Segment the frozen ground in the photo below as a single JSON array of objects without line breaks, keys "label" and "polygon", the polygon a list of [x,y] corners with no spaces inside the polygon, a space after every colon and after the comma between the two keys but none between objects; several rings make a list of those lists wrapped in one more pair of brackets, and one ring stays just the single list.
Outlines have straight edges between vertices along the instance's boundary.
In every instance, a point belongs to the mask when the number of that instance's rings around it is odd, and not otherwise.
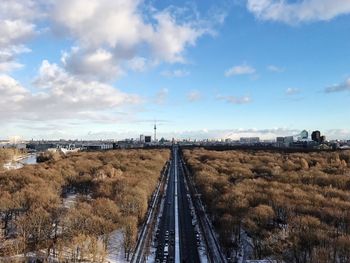
[{"label": "frozen ground", "polygon": [[29,155],[20,156],[5,164],[4,165],[3,167],[7,170],[14,170],[22,168],[24,165],[29,164],[36,164],[36,154],[27,154]]},{"label": "frozen ground", "polygon": [[116,231],[112,232],[110,238],[108,246],[108,254],[106,259],[106,263],[125,263],[127,262],[124,256],[123,239],[123,234],[121,230],[114,230]]},{"label": "frozen ground", "polygon": [[76,202],[77,194],[71,193],[70,193],[66,195],[68,196],[64,198],[63,199],[63,206],[68,209],[73,207],[74,206]]}]

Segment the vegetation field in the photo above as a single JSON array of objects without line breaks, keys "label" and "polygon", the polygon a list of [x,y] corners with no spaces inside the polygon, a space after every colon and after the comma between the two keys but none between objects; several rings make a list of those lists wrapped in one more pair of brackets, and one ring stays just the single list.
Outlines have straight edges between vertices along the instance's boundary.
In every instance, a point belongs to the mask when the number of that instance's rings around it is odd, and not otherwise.
[{"label": "vegetation field", "polygon": [[0,171],[4,170],[4,167],[3,169],[4,164],[10,161],[14,158],[24,153],[24,151],[10,148],[6,149],[0,148]]},{"label": "vegetation field", "polygon": [[[53,156],[48,161],[36,165],[26,166],[22,169],[4,172],[0,172],[0,256],[8,262],[13,259],[13,255],[33,254],[39,256],[45,261],[50,257],[54,257],[63,262],[104,262],[111,233],[116,229],[122,232],[125,252],[126,257],[135,244],[138,226],[142,221],[147,211],[149,200],[158,183],[162,169],[169,158],[170,151],[166,150],[118,150],[105,152],[87,152],[71,154],[66,157]],[[74,193],[73,200],[70,204],[66,201],[68,192],[68,197]]]},{"label": "vegetation field", "polygon": [[227,254],[232,257],[242,252],[242,245],[251,259],[272,259],[288,262],[298,263],[317,262],[350,262],[350,151],[306,153],[283,153],[260,151],[253,152],[247,151],[210,151],[202,149],[184,150],[184,157],[191,171],[195,184],[200,192]]}]

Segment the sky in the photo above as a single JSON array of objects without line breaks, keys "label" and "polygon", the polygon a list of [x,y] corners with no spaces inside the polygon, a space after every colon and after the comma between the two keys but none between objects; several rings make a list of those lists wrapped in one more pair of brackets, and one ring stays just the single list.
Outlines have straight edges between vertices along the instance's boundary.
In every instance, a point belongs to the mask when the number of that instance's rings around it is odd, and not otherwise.
[{"label": "sky", "polygon": [[238,138],[248,136],[259,136],[263,139],[272,139],[277,136],[294,135],[305,129],[309,131],[318,129],[330,139],[350,139],[350,0],[171,0],[0,0],[0,140],[18,136],[27,139],[116,139],[136,137],[140,134],[153,134],[153,124],[157,123],[158,137],[198,139]]}]

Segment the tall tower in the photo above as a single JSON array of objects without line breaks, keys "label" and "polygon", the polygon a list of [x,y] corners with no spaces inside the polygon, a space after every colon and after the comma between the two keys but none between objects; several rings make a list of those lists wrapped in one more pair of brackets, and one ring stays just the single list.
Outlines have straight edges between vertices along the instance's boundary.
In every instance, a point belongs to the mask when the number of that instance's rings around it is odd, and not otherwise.
[{"label": "tall tower", "polygon": [[157,140],[156,134],[157,136],[156,132],[157,128],[156,126],[156,122],[154,125],[154,141],[158,141]]}]

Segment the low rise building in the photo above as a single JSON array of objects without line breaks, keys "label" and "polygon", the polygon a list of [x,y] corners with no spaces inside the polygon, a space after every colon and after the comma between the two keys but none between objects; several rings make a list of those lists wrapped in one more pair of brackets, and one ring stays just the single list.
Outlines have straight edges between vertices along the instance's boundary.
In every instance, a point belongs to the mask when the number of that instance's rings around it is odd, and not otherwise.
[{"label": "low rise building", "polygon": [[258,137],[241,137],[240,139],[240,143],[243,144],[258,144],[260,142],[260,138]]}]

